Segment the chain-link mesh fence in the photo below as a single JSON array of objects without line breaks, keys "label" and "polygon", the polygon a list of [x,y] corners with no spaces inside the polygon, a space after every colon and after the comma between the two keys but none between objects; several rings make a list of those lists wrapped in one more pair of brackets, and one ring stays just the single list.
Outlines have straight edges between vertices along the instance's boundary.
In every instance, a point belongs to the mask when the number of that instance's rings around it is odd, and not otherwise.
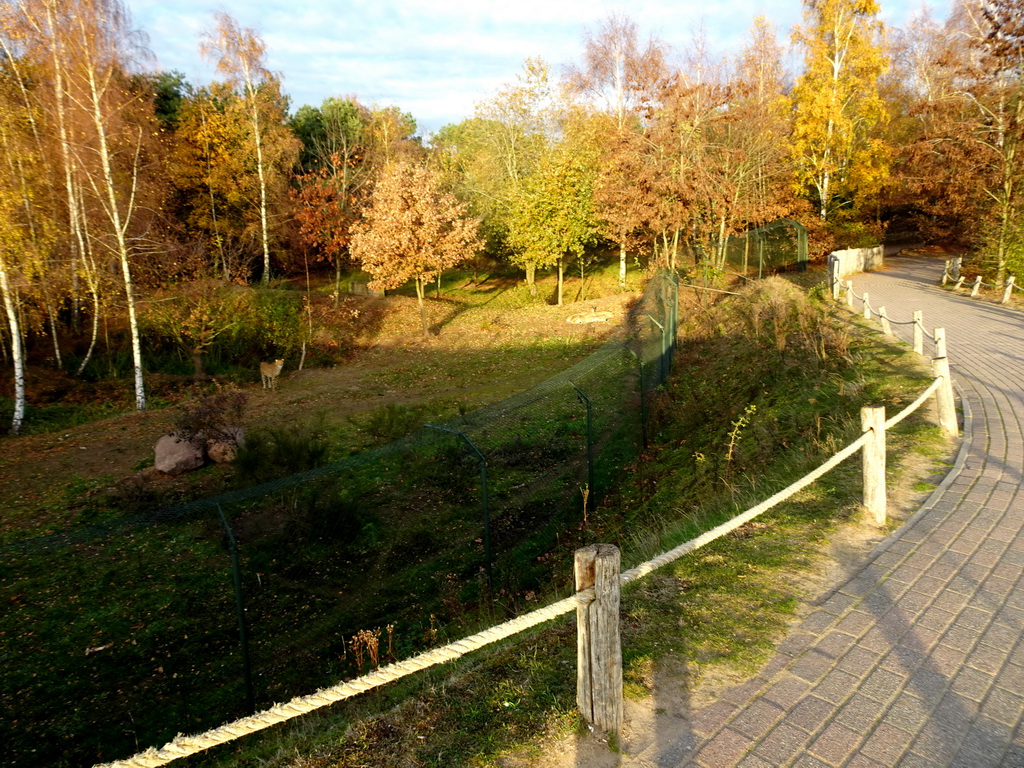
[{"label": "chain-link mesh fence", "polygon": [[627,317],[626,339],[608,342],[582,362],[507,400],[423,429],[396,442],[314,470],[169,509],[136,514],[107,510],[107,520],[6,544],[0,552],[0,579],[5,607],[0,622],[4,674],[0,701],[7,714],[0,735],[8,765],[79,765],[126,755],[184,732],[198,731],[265,705],[330,684],[390,658],[401,658],[443,638],[446,625],[457,623],[472,609],[484,620],[500,618],[550,583],[550,553],[585,517],[646,443],[647,398],[669,373],[678,319],[676,277],[664,271],[655,275]]}]

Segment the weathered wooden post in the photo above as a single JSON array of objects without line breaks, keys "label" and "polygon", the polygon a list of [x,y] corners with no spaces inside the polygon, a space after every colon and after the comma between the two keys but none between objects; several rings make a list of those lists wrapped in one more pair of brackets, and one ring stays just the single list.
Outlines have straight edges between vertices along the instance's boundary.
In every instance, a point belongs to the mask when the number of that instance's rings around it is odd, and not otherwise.
[{"label": "weathered wooden post", "polygon": [[577,701],[581,713],[597,732],[611,732],[618,736],[621,727],[623,707],[621,643],[619,625],[620,589],[620,553],[617,547],[604,544],[595,544],[577,550],[575,554],[575,580],[578,593],[594,588],[593,600],[580,598],[577,610],[578,640],[578,662]]},{"label": "weathered wooden post", "polygon": [[1005,285],[1004,292],[1001,302],[1003,304],[1008,303],[1013,291],[1015,280],[1015,276],[1009,276]]},{"label": "weathered wooden post", "polygon": [[949,278],[951,267],[951,259],[948,259],[945,261],[943,273],[941,281],[941,285],[945,286],[947,283]]},{"label": "weathered wooden post", "polygon": [[852,308],[854,305],[854,287],[852,281],[846,281],[846,300],[847,306]]},{"label": "weathered wooden post", "polygon": [[956,284],[954,286],[954,290],[961,288],[965,280],[965,276],[964,275],[960,275],[960,276],[957,280]]},{"label": "weathered wooden post", "polygon": [[886,464],[885,407],[864,406],[861,410],[862,431],[871,435],[862,450],[863,482],[863,504],[877,526],[881,527],[886,524],[886,483],[885,478]]},{"label": "weathered wooden post", "polygon": [[913,347],[915,352],[920,355],[923,355],[923,338],[924,334],[923,313],[920,309],[913,312],[913,321],[914,325],[913,336]]},{"label": "weathered wooden post", "polygon": [[865,320],[871,320],[871,308],[869,298],[869,293],[865,291],[863,298],[863,316]]},{"label": "weathered wooden post", "polygon": [[891,336],[892,332],[891,325],[887,316],[886,308],[882,305],[878,310],[879,321],[884,334]]},{"label": "weathered wooden post", "polygon": [[976,297],[980,289],[982,282],[982,275],[977,275],[971,291],[971,297]]},{"label": "weathered wooden post", "polygon": [[959,433],[955,407],[955,402],[949,363],[946,351],[945,328],[936,328],[934,333],[936,342],[936,356],[933,360],[933,375],[943,379],[935,394],[939,425],[946,435],[955,436]]}]

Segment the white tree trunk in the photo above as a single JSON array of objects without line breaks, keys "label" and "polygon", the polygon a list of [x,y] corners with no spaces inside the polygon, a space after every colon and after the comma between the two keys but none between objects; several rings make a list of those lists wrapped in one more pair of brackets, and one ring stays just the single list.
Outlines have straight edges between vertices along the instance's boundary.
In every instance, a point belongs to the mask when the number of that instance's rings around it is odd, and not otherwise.
[{"label": "white tree trunk", "polygon": [[136,407],[140,411],[145,410],[146,402],[142,362],[141,341],[137,317],[130,261],[130,250],[126,236],[127,225],[130,220],[134,203],[133,194],[128,204],[123,223],[118,198],[118,192],[113,175],[107,137],[107,131],[102,110],[102,97],[96,81],[96,72],[90,61],[87,73],[89,82],[93,122],[98,142],[98,155],[102,165],[104,191],[107,199],[104,204],[116,241],[118,255],[123,276],[132,344]]},{"label": "white tree trunk", "polygon": [[15,435],[19,434],[24,421],[26,403],[25,396],[25,383],[24,360],[19,319],[10,290],[6,265],[0,257],[0,287],[11,335],[11,346],[14,371],[15,397],[11,433]]}]

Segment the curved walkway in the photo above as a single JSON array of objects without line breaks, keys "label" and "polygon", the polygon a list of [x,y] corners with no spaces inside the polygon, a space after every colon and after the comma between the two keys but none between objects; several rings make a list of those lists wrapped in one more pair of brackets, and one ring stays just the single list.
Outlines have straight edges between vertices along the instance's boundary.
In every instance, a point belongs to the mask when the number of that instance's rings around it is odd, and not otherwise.
[{"label": "curved walkway", "polygon": [[[785,640],[778,654],[753,680],[726,692],[717,702],[693,713],[688,732],[670,743],[650,744],[634,758],[642,766],[848,768],[1024,767],[1024,492],[1021,488],[1024,456],[1024,314],[937,289],[943,263],[926,259],[887,259],[887,270],[853,277],[856,293],[869,292],[872,307],[884,305],[891,320],[910,321],[913,310],[923,310],[925,327],[945,326],[955,382],[965,410],[964,448],[956,467],[918,513],[875,551],[859,573],[828,596]],[[894,327],[906,339],[912,325]]]}]

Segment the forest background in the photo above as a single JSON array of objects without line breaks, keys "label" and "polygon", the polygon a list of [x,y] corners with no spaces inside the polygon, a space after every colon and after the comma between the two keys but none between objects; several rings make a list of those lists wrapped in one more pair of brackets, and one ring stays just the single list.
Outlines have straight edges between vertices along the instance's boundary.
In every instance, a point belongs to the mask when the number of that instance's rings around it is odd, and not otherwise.
[{"label": "forest background", "polygon": [[[558,274],[558,303],[565,268],[585,271],[596,258],[617,257],[621,287],[631,264],[721,271],[729,237],[780,218],[797,219],[811,231],[812,255],[895,239],[950,243],[974,253],[981,268],[997,282],[1024,270],[1024,222],[1021,211],[1024,120],[1024,10],[1013,0],[961,0],[943,21],[922,11],[903,30],[883,26],[874,0],[809,0],[791,37],[803,55],[799,72],[787,70],[778,31],[767,18],[756,18],[741,51],[725,59],[714,58],[700,34],[683,43],[645,38],[630,18],[613,14],[585,34],[582,59],[557,74],[541,60],[527,59],[519,76],[476,105],[472,116],[422,139],[413,116],[396,106],[365,105],[353,94],[291,109],[259,35],[220,12],[198,44],[220,79],[200,86],[176,72],[154,72],[125,5],[113,0],[17,0],[0,8],[0,285],[6,321],[0,332],[11,433],[23,429],[29,365],[97,382],[131,377],[136,409],[147,407],[146,373],[168,349],[189,360],[198,379],[213,355],[245,362],[308,353],[325,364],[343,361],[347,351],[319,330],[328,324],[353,270],[365,271],[371,290],[415,285],[425,335],[427,286],[457,264],[519,270],[532,290],[539,270]],[[330,296],[309,293],[310,275],[333,283]]]}]

